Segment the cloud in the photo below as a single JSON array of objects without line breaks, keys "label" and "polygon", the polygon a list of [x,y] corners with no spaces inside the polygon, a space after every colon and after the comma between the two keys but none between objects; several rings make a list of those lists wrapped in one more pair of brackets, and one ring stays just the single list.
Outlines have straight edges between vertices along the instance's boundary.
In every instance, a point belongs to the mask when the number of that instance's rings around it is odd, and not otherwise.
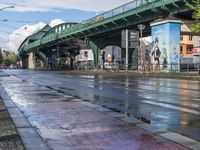
[{"label": "cloud", "polygon": [[117,7],[131,1],[133,0],[91,0],[71,0],[73,1],[65,0],[43,0],[38,2],[38,0],[14,0],[16,1],[10,0],[1,0],[0,4],[0,8],[3,7],[11,5],[13,5],[16,7],[12,9],[7,9],[8,11],[25,12],[34,12],[38,11],[42,12],[51,11],[58,11],[62,9],[77,9],[87,11],[92,11],[97,12],[104,11]]},{"label": "cloud", "polygon": [[[11,34],[9,38],[7,37],[0,36],[0,40],[4,39],[0,44],[3,45],[4,48],[8,50],[10,50],[16,52],[17,52],[18,49],[20,45],[26,38],[27,37],[32,34],[35,33],[44,27],[46,24],[42,22],[40,22],[38,23],[33,25],[29,25],[29,24],[23,26],[16,30]],[[63,20],[59,19],[55,19],[50,22],[50,26],[53,27],[64,22]]]},{"label": "cloud", "polygon": [[9,41],[9,37],[7,36],[0,35],[0,47],[4,49],[6,49],[7,48],[5,44],[6,43],[10,42]]},{"label": "cloud", "polygon": [[0,35],[0,42],[1,44],[6,42],[10,39],[6,36]]},{"label": "cloud", "polygon": [[58,25],[64,23],[64,21],[60,19],[56,19],[52,20],[49,24],[52,28],[53,27]]},{"label": "cloud", "polygon": [[16,52],[20,45],[24,40],[26,37],[36,32],[45,26],[45,23],[41,22],[37,23],[39,24],[32,25],[28,25],[28,24],[24,26],[23,26],[16,30],[11,34],[9,39],[9,43],[6,44],[9,49]]}]

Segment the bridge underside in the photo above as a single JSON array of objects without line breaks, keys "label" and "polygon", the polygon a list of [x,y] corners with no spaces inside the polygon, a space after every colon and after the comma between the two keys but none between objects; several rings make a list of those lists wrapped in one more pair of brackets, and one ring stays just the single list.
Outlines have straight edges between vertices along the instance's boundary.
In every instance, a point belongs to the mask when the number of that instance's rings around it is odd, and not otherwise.
[{"label": "bridge underside", "polygon": [[76,56],[80,49],[90,48],[93,50],[94,58],[94,66],[97,68],[99,64],[99,59],[100,51],[107,46],[112,45],[121,47],[121,31],[125,29],[138,30],[137,25],[142,24],[147,25],[143,33],[143,37],[151,35],[150,22],[154,21],[158,19],[173,18],[187,20],[192,20],[191,12],[183,1],[179,1],[179,2],[155,8],[151,8],[143,12],[141,12],[131,15],[124,14],[124,16],[119,19],[115,19],[116,17],[111,18],[110,21],[106,21],[102,24],[100,24],[92,27],[70,35],[62,36],[64,37],[59,37],[51,42],[48,42],[39,46],[35,48],[30,49],[29,51],[39,51],[44,54],[47,58],[52,55],[59,56],[68,56],[70,53],[70,56]]}]

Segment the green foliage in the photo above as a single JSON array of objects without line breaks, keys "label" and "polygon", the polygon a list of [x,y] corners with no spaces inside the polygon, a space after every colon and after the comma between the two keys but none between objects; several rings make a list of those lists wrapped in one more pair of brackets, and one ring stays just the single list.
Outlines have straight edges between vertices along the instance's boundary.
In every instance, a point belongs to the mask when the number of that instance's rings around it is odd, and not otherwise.
[{"label": "green foliage", "polygon": [[7,59],[4,59],[3,63],[7,66],[8,66],[13,63],[11,61],[9,58],[5,58]]},{"label": "green foliage", "polygon": [[193,9],[193,13],[192,17],[197,21],[194,22],[196,23],[192,25],[192,31],[195,32],[200,33],[200,0],[193,0],[191,5],[190,3],[189,6],[189,7]]},{"label": "green foliage", "polygon": [[4,63],[3,62],[3,57],[1,49],[0,51],[0,64]]},{"label": "green foliage", "polygon": [[17,60],[17,57],[16,56],[13,56],[9,57],[5,59],[4,59],[3,63],[8,66],[8,65],[15,64],[16,64]]}]

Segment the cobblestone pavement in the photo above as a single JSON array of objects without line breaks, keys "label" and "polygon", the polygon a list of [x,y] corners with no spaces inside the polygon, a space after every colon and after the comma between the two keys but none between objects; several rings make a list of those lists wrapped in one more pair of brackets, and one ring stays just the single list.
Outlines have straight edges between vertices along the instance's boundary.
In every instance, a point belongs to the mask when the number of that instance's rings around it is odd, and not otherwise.
[{"label": "cobblestone pavement", "polygon": [[0,99],[0,150],[24,150],[23,144],[22,143],[17,133],[15,126],[6,109],[1,98]]}]

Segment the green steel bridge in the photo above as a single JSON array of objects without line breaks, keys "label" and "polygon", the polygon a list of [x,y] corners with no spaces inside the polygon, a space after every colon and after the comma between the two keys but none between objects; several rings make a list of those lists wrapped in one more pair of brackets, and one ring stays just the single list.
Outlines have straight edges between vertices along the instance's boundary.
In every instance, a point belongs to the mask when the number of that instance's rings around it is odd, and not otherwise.
[{"label": "green steel bridge", "polygon": [[41,37],[34,40],[25,40],[21,45],[19,49],[19,55],[27,54],[33,51],[38,51],[47,56],[47,51],[54,49],[67,50],[71,52],[86,46],[92,49],[94,54],[94,64],[97,68],[99,62],[98,58],[100,54],[100,50],[104,48],[109,45],[113,45],[121,47],[121,30],[126,29],[130,29],[137,30],[137,24],[145,24],[147,27],[144,32],[145,35],[150,35],[150,22],[158,19],[167,18],[191,19],[191,9],[186,5],[192,1],[190,0],[135,0],[131,2],[89,19],[81,23],[65,23],[57,26],[43,33]]}]

